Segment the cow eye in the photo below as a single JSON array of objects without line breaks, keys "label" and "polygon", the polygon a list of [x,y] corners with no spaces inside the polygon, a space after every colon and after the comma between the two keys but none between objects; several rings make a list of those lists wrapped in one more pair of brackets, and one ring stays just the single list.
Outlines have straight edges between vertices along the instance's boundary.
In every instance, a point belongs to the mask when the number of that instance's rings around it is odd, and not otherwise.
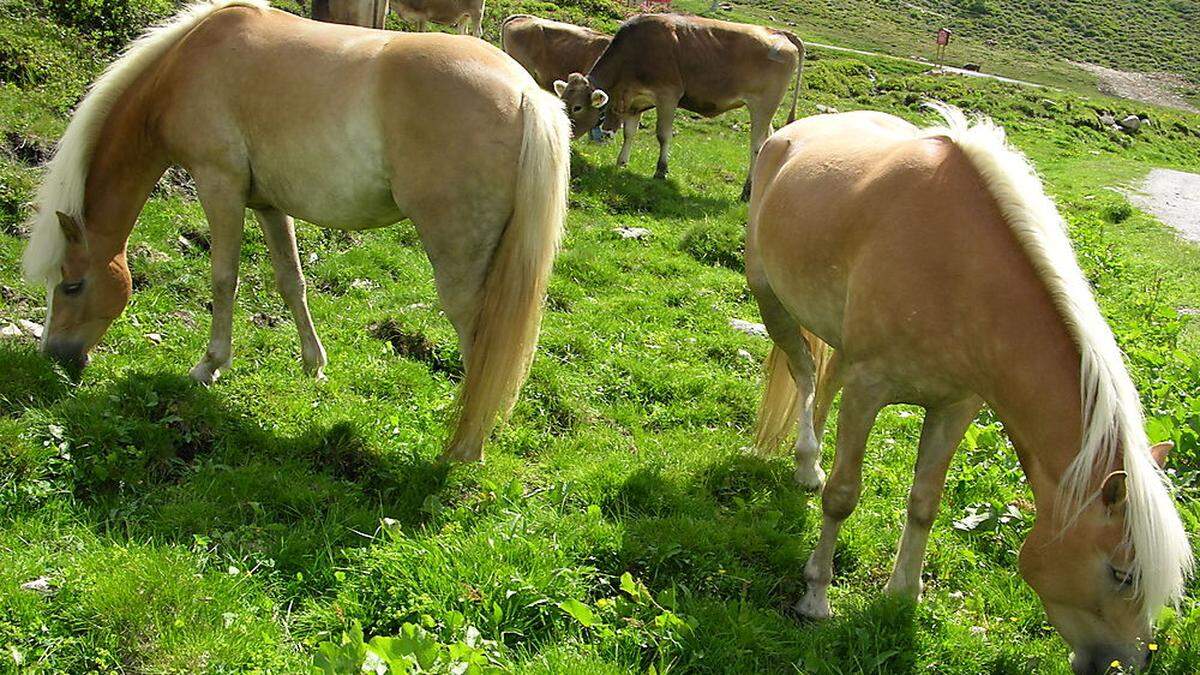
[{"label": "cow eye", "polygon": [[574,105],[572,109],[573,112],[579,112],[584,108],[580,105]]},{"label": "cow eye", "polygon": [[81,279],[80,281],[68,282],[63,282],[61,285],[61,289],[64,294],[70,296],[77,295],[82,290],[84,283]]}]

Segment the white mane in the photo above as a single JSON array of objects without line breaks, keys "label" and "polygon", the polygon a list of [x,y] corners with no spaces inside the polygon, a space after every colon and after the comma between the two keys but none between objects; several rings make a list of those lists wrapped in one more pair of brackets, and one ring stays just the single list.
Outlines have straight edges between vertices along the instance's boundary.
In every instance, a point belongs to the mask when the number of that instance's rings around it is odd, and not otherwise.
[{"label": "white mane", "polygon": [[60,211],[83,221],[84,192],[96,139],[110,111],[125,90],[173,45],[213,12],[229,6],[245,6],[263,9],[269,8],[269,0],[213,0],[190,5],[165,23],[149,29],[127,47],[120,57],[106,68],[102,75],[95,81],[78,107],[60,141],[37,191],[35,210],[30,222],[31,236],[23,257],[24,275],[28,281],[52,287],[59,281],[66,243],[55,212]]},{"label": "white mane", "polygon": [[1141,403],[1111,329],[1100,312],[1074,254],[1063,221],[1027,159],[1007,143],[1004,130],[983,116],[970,122],[959,109],[941,103],[929,105],[943,116],[947,126],[922,130],[921,136],[947,136],[962,149],[984,180],[1010,226],[1047,288],[1081,351],[1082,444],[1079,453],[1061,478],[1059,503],[1065,522],[1069,522],[1098,494],[1097,467],[1110,467],[1123,451],[1122,463],[1127,475],[1126,539],[1136,553],[1132,572],[1135,585],[1151,617],[1165,604],[1178,602],[1193,568],[1191,547],[1171,495],[1168,481],[1149,452]]}]

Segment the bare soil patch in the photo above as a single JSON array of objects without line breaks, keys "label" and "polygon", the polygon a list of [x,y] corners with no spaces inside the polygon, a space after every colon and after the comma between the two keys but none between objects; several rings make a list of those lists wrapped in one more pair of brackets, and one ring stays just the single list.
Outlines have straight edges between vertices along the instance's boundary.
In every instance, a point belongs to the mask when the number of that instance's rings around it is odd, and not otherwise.
[{"label": "bare soil patch", "polygon": [[1181,75],[1165,72],[1153,72],[1145,73],[1119,70],[1085,62],[1072,62],[1072,64],[1097,76],[1099,91],[1110,95],[1192,112],[1200,112],[1198,108],[1185,99],[1181,92],[1185,91],[1192,87],[1188,80]]},{"label": "bare soil patch", "polygon": [[1200,243],[1200,175],[1171,169],[1152,169],[1142,182],[1125,192],[1130,201],[1139,208],[1151,214],[1177,231],[1182,238],[1192,242]]}]

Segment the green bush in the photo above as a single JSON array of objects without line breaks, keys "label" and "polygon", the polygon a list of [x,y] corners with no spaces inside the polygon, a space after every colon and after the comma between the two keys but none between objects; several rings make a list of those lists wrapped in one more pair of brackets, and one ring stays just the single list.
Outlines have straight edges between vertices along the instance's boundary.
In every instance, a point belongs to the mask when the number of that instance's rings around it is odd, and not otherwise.
[{"label": "green bush", "polygon": [[73,28],[89,39],[109,50],[118,50],[139,34],[150,24],[174,12],[176,8],[170,0],[30,0],[41,13],[61,25]]},{"label": "green bush", "polygon": [[871,68],[860,60],[844,59],[821,59],[806,65],[804,73],[805,85],[809,88],[828,94],[843,98],[858,98],[870,95],[874,88],[874,78]]},{"label": "green bush", "polygon": [[745,228],[728,222],[705,220],[689,229],[684,235],[681,242],[681,249],[697,260],[704,263],[723,266],[738,271],[744,271]]}]

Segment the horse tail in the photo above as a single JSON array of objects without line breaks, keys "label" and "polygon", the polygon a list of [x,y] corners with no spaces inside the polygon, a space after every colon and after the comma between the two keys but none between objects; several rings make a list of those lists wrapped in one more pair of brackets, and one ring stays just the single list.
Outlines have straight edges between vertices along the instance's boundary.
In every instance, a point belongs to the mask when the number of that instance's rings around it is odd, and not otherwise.
[{"label": "horse tail", "polygon": [[466,372],[457,405],[457,427],[446,454],[453,459],[472,460],[482,457],[482,445],[498,422],[508,415],[531,364],[537,341],[548,279],[563,231],[569,183],[569,124],[560,99],[532,86],[522,94],[523,134],[513,212],[495,250],[483,288],[473,341],[466,363]]},{"label": "horse tail", "polygon": [[806,50],[804,44],[801,39],[791,32],[783,30],[777,30],[776,32],[783,36],[797,48],[798,52],[798,57],[795,86],[791,108],[787,122],[789,124],[795,121],[796,117],[799,96],[802,83],[803,69]]},{"label": "horse tail", "polygon": [[[760,454],[773,454],[781,446],[797,420],[802,402],[791,373],[787,356],[778,346],[773,346],[765,363],[764,387],[755,430],[755,447]],[[832,348],[809,331],[801,329],[802,335],[808,343],[814,361],[816,386],[814,395],[813,424],[819,438],[825,422],[831,402],[838,389],[837,364],[836,354]]]}]

